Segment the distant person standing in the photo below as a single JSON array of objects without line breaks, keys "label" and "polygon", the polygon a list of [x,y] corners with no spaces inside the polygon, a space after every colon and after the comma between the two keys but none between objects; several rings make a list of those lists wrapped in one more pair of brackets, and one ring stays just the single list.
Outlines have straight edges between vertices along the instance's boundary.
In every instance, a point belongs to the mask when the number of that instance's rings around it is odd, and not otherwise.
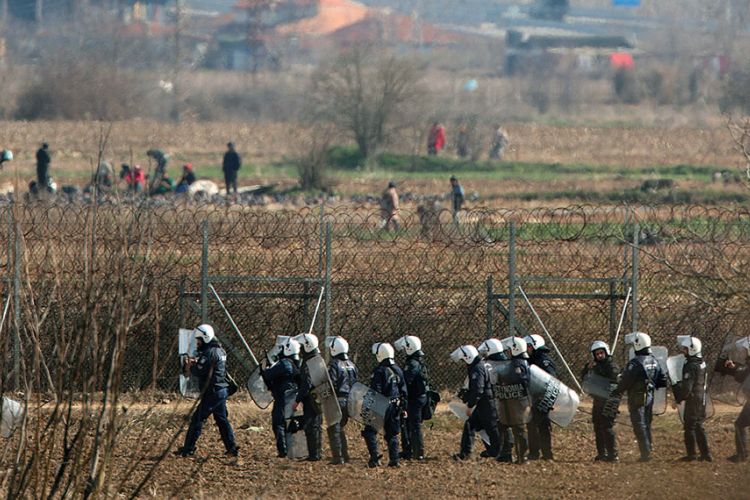
[{"label": "distant person standing", "polygon": [[508,135],[504,128],[497,124],[495,130],[490,148],[489,157],[491,159],[502,160],[503,155],[509,141]]},{"label": "distant person standing", "polygon": [[460,211],[465,199],[464,194],[464,189],[459,183],[455,176],[451,176],[450,178],[453,218],[455,223],[458,223],[458,212]]},{"label": "distant person standing", "polygon": [[37,183],[38,189],[46,189],[49,184],[49,168],[51,161],[51,154],[49,150],[49,145],[45,142],[36,153],[36,163]]},{"label": "distant person standing", "polygon": [[437,155],[442,150],[445,145],[446,139],[446,134],[445,127],[438,122],[434,122],[428,134],[427,148],[429,155]]},{"label": "distant person standing", "polygon": [[458,128],[457,139],[457,154],[460,158],[464,158],[468,156],[469,152],[469,132],[467,124],[463,124]]},{"label": "distant person standing", "polygon": [[154,174],[149,180],[149,191],[155,191],[165,176],[168,162],[169,160],[169,155],[158,149],[151,149],[146,152],[147,157],[154,160],[156,162],[156,166]]},{"label": "distant person standing", "polygon": [[228,149],[224,156],[222,168],[224,175],[227,195],[229,195],[231,188],[234,187],[234,192],[236,195],[238,190],[237,183],[237,173],[241,166],[241,159],[239,155],[235,150],[235,146],[233,142],[228,142],[227,147]]},{"label": "distant person standing", "polygon": [[396,188],[395,182],[390,181],[386,190],[382,193],[380,202],[381,216],[381,228],[389,231],[390,224],[392,224],[395,231],[399,231],[399,197]]}]

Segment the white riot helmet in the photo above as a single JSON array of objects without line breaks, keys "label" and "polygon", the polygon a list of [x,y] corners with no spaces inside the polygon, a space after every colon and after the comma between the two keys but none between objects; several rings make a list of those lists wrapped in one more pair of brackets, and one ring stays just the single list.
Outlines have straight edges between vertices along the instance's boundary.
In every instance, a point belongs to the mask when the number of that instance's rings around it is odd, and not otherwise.
[{"label": "white riot helmet", "polygon": [[544,347],[546,344],[544,338],[540,335],[536,334],[532,334],[525,337],[524,338],[525,343],[526,341],[527,347],[531,347],[535,350]]},{"label": "white riot helmet", "polygon": [[284,356],[289,357],[294,359],[298,359],[300,351],[300,343],[293,338],[289,338],[285,344],[284,343],[283,352]]},{"label": "white riot helmet", "polygon": [[203,340],[204,344],[208,344],[215,338],[215,334],[214,330],[212,326],[207,324],[202,324],[195,328],[194,333],[196,339]]},{"label": "white riot helmet", "polygon": [[486,358],[494,354],[502,353],[504,349],[501,341],[495,338],[491,338],[484,341],[479,345],[478,350],[479,354]]},{"label": "white riot helmet", "polygon": [[1,160],[4,161],[9,161],[13,160],[13,154],[11,150],[3,150]]},{"label": "white riot helmet", "polygon": [[633,332],[625,335],[625,344],[633,344],[635,352],[651,347],[651,339],[649,335],[645,333],[641,332]]},{"label": "white riot helmet", "polygon": [[525,340],[519,337],[508,337],[502,340],[502,344],[505,350],[510,350],[512,356],[527,355],[527,345]]},{"label": "white riot helmet", "polygon": [[334,357],[340,354],[348,354],[349,348],[348,342],[342,337],[336,336],[331,339],[328,347],[332,357]]},{"label": "white riot helmet", "polygon": [[464,345],[451,352],[450,359],[457,362],[459,361],[463,361],[469,366],[479,355],[477,348],[471,345]]},{"label": "white riot helmet", "polygon": [[687,348],[689,356],[696,356],[700,357],[702,352],[702,345],[701,341],[697,338],[689,335],[677,335],[677,342],[680,347]]},{"label": "white riot helmet", "polygon": [[317,336],[313,334],[309,333],[302,333],[294,337],[294,338],[300,345],[302,349],[305,353],[311,353],[318,349],[319,343]]},{"label": "white riot helmet", "polygon": [[396,350],[401,351],[405,351],[406,354],[410,356],[416,352],[421,350],[421,341],[419,337],[406,335],[400,338],[394,342],[394,346]]},{"label": "white riot helmet", "polygon": [[611,354],[609,346],[606,342],[598,340],[591,344],[590,351],[593,354],[596,350],[603,349],[608,357],[609,356],[612,355]]},{"label": "white riot helmet", "polygon": [[388,343],[376,343],[372,345],[372,353],[375,355],[378,362],[381,362],[386,359],[392,359],[395,357],[395,353],[394,349],[392,345]]}]

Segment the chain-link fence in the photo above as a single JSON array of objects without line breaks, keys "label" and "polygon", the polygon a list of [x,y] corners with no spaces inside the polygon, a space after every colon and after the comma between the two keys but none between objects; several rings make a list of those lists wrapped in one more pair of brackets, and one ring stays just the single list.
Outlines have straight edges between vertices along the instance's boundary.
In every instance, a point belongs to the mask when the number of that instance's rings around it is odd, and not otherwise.
[{"label": "chain-link fence", "polygon": [[[436,387],[455,388],[465,375],[463,368],[448,362],[449,352],[462,343],[476,344],[489,335],[504,337],[511,331],[543,334],[542,322],[575,372],[589,359],[588,347],[594,339],[612,340],[630,294],[622,333],[636,327],[653,335],[654,343],[673,347],[676,334],[691,333],[702,338],[707,355],[715,356],[727,334],[748,331],[750,216],[744,208],[684,207],[575,207],[527,210],[477,210],[461,214],[456,222],[450,212],[402,211],[399,231],[383,231],[379,213],[365,209],[319,207],[274,211],[238,206],[206,205],[76,205],[16,204],[0,208],[1,261],[5,273],[1,298],[9,303],[8,319],[2,329],[4,364],[3,387],[14,386],[19,358],[27,355],[28,338],[41,338],[48,371],[65,360],[59,353],[60,340],[94,324],[86,318],[104,314],[100,305],[116,299],[103,286],[136,267],[144,278],[132,284],[139,290],[129,315],[126,368],[121,383],[128,390],[176,388],[178,327],[192,327],[203,319],[213,322],[232,356],[230,364],[242,379],[249,368],[246,353],[208,287],[212,283],[256,356],[272,346],[276,335],[296,334],[309,328],[320,287],[325,286],[324,300],[313,330],[320,336],[341,335],[349,339],[352,355],[365,377],[374,365],[370,344],[410,334],[421,337]],[[96,324],[118,321],[114,316]]]}]

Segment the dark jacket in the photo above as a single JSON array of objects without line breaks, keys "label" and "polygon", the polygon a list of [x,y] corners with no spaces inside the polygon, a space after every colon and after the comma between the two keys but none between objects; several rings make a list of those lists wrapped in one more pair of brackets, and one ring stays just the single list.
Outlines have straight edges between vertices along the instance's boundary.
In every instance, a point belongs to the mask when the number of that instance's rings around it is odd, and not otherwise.
[{"label": "dark jacket", "polygon": [[429,380],[428,371],[424,361],[424,353],[418,351],[407,357],[404,372],[408,393],[408,400],[415,400],[425,395],[429,389]]},{"label": "dark jacket", "polygon": [[241,159],[238,153],[234,150],[230,150],[225,153],[223,160],[222,169],[224,173],[236,173],[240,169],[241,165]]},{"label": "dark jacket", "polygon": [[493,392],[491,384],[490,375],[484,362],[478,356],[467,368],[468,372],[469,386],[465,398],[465,402],[470,409],[476,406],[483,400],[493,401]]},{"label": "dark jacket", "polygon": [[187,171],[189,172],[184,173],[178,184],[185,184],[189,185],[193,184],[196,180],[196,176],[195,175],[192,171]]},{"label": "dark jacket", "polygon": [[385,359],[377,366],[373,372],[370,385],[371,389],[378,393],[382,394],[392,401],[397,400],[407,400],[408,396],[408,392],[403,371],[395,363],[392,359]]},{"label": "dark jacket", "polygon": [[46,169],[51,162],[51,158],[49,152],[45,148],[41,148],[37,151],[36,156],[37,168],[41,168]]},{"label": "dark jacket", "polygon": [[528,363],[531,365],[535,365],[537,366],[555,378],[557,376],[556,372],[556,368],[554,363],[549,356],[549,351],[546,346],[535,350],[530,355]]},{"label": "dark jacket", "polygon": [[[584,368],[582,375],[585,376],[590,371],[593,373],[609,380],[616,385],[620,369],[609,354],[602,361],[595,361],[594,365],[590,368]],[[593,412],[599,414],[609,400],[604,398],[593,397]]]},{"label": "dark jacket", "polygon": [[617,396],[627,392],[629,406],[633,406],[638,407],[643,406],[648,396],[652,398],[653,392],[657,389],[667,387],[667,381],[666,376],[655,357],[651,354],[649,349],[645,349],[637,352],[635,357],[629,361],[622,373],[616,392]]},{"label": "dark jacket", "polygon": [[215,392],[220,389],[227,388],[229,384],[226,379],[226,353],[217,340],[214,340],[208,344],[205,344],[199,349],[197,362],[191,368],[191,373],[199,379],[199,387],[207,393]]},{"label": "dark jacket", "polygon": [[305,361],[319,354],[315,353],[306,353],[300,368],[299,387],[296,399],[297,402],[304,402],[310,395],[314,387],[312,383],[308,363]]},{"label": "dark jacket", "polygon": [[358,370],[352,361],[348,359],[343,359],[337,356],[331,359],[328,369],[329,376],[334,387],[337,397],[347,397],[351,391],[351,387],[357,382],[358,374]]},{"label": "dark jacket", "polygon": [[281,358],[278,362],[262,372],[262,377],[267,386],[271,391],[275,400],[279,401],[283,400],[285,393],[290,390],[297,391],[299,382],[299,368],[296,362],[289,358]]},{"label": "dark jacket", "polygon": [[704,407],[705,403],[707,375],[707,367],[705,362],[701,357],[693,356],[689,356],[683,366],[682,375],[682,379],[673,386],[675,398],[678,403],[685,401],[687,406],[695,407],[696,409]]}]

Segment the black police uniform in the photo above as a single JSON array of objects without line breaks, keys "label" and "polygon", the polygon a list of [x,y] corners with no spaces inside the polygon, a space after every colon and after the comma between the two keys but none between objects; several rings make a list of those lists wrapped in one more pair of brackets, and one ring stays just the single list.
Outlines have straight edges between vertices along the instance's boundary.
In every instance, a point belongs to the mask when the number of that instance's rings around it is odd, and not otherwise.
[{"label": "black police uniform", "polygon": [[327,428],[333,463],[338,464],[347,462],[350,460],[346,435],[343,429],[346,425],[349,417],[348,412],[348,397],[352,386],[357,382],[358,372],[354,363],[350,360],[346,354],[342,353],[331,359],[328,369],[329,376],[332,382],[342,414],[340,422]]},{"label": "black police uniform", "polygon": [[38,190],[47,189],[49,176],[48,174],[51,157],[46,145],[36,152],[36,162],[37,182]]},{"label": "black police uniform", "polygon": [[313,387],[308,366],[306,360],[320,354],[317,351],[303,354],[303,360],[301,369],[299,389],[296,398],[296,402],[303,404],[303,412],[304,430],[306,438],[308,451],[308,461],[317,461],[321,459],[322,449],[322,411],[312,392]]},{"label": "black police uniform", "polygon": [[[618,455],[616,435],[614,430],[615,420],[619,410],[619,398],[605,398],[593,397],[592,418],[597,452],[596,461],[618,461]],[[620,369],[608,354],[603,360],[594,362],[591,372],[609,380],[612,384],[616,384]],[[588,373],[589,369],[585,368],[583,372],[583,378]]]},{"label": "black police uniform", "polygon": [[[528,458],[532,460],[539,458],[541,450],[541,458],[549,460],[553,459],[551,436],[551,423],[548,412],[540,410],[533,405],[531,412],[531,421],[528,425],[528,435],[529,453]],[[534,350],[529,358],[529,364],[538,366],[550,375],[556,378],[556,368],[553,362],[549,357],[547,346],[543,346]]]},{"label": "black police uniform", "polygon": [[228,383],[226,379],[226,353],[218,341],[214,339],[210,343],[202,345],[198,350],[199,355],[196,363],[191,368],[191,374],[199,378],[199,386],[202,391],[201,399],[191,419],[183,447],[177,453],[184,456],[191,455],[195,452],[195,445],[201,434],[203,424],[212,414],[218,427],[222,441],[228,454],[236,455],[237,448],[232,427],[228,420],[226,402],[228,395]]},{"label": "black police uniform", "polygon": [[273,395],[274,401],[272,412],[272,425],[275,437],[278,457],[287,457],[286,429],[287,419],[291,417],[291,408],[297,394],[300,376],[298,362],[290,358],[283,357],[268,369],[262,371],[262,378]]},{"label": "black police uniform", "polygon": [[[512,462],[512,452],[514,444],[514,440],[511,427],[504,425],[498,421],[499,445],[499,454],[496,458],[500,461],[507,462]],[[502,351],[488,356],[486,361],[490,369],[493,370],[498,363],[508,361],[508,357]],[[489,456],[489,452],[487,449],[484,454]],[[490,379],[493,380],[492,373]],[[494,395],[498,395],[496,391]]]},{"label": "black police uniform", "polygon": [[627,392],[630,417],[634,432],[639,445],[641,461],[648,461],[652,450],[651,424],[655,390],[666,387],[667,383],[666,376],[655,357],[651,353],[650,347],[635,352],[636,356],[630,360],[623,371],[614,396],[619,396]]},{"label": "black police uniform", "polygon": [[705,361],[700,356],[688,356],[682,370],[682,379],[673,386],[676,403],[685,402],[683,417],[684,437],[687,454],[684,461],[696,460],[696,443],[702,460],[711,460],[707,436],[703,425],[706,418],[706,401],[707,367]]},{"label": "black police uniform", "polygon": [[[399,441],[398,436],[401,431],[400,426],[400,415],[403,402],[407,400],[408,393],[403,372],[395,363],[393,359],[387,358],[378,365],[372,374],[370,386],[372,390],[389,398],[390,404],[386,412],[384,423],[384,436],[388,446],[389,466],[398,466],[399,460]],[[377,441],[377,431],[372,426],[366,425],[361,433],[365,440],[370,457],[368,465],[372,467],[377,466],[380,458]]]},{"label": "black police uniform", "polygon": [[424,408],[428,403],[427,391],[429,390],[429,380],[428,371],[424,361],[424,353],[420,349],[407,357],[404,372],[408,393],[406,428],[401,434],[402,444],[402,457],[408,459],[415,458],[420,460],[424,458],[424,444],[422,430],[422,416]]},{"label": "black police uniform", "polygon": [[491,384],[490,375],[485,364],[478,355],[471,364],[467,366],[469,382],[468,390],[464,393],[463,400],[469,408],[473,408],[472,413],[464,424],[460,452],[455,458],[464,459],[470,456],[476,432],[484,429],[490,441],[486,454],[496,457],[499,451],[498,414]]},{"label": "black police uniform", "polygon": [[[510,375],[498,377],[498,385],[509,388],[508,392],[520,395],[525,395],[524,397],[528,398],[529,373],[529,365],[523,354],[511,357],[511,369],[506,372]],[[525,425],[520,424],[511,426],[500,425],[501,433],[506,432],[505,442],[511,445],[515,442],[516,458],[516,463],[523,464],[526,460],[526,455],[528,448],[528,442]],[[510,452],[505,448],[509,445],[504,443],[497,460],[503,462],[511,462]],[[512,433],[512,441],[507,436],[508,430]]]},{"label": "black police uniform", "polygon": [[[747,446],[747,428],[750,427],[750,394],[746,394],[748,398],[735,422],[735,434],[736,454],[729,458],[732,462],[743,462],[748,460],[749,456]],[[748,380],[746,379],[750,378],[750,367],[746,366],[737,366],[732,369],[724,369],[733,376],[738,383],[746,385],[742,386],[747,388]]]}]

